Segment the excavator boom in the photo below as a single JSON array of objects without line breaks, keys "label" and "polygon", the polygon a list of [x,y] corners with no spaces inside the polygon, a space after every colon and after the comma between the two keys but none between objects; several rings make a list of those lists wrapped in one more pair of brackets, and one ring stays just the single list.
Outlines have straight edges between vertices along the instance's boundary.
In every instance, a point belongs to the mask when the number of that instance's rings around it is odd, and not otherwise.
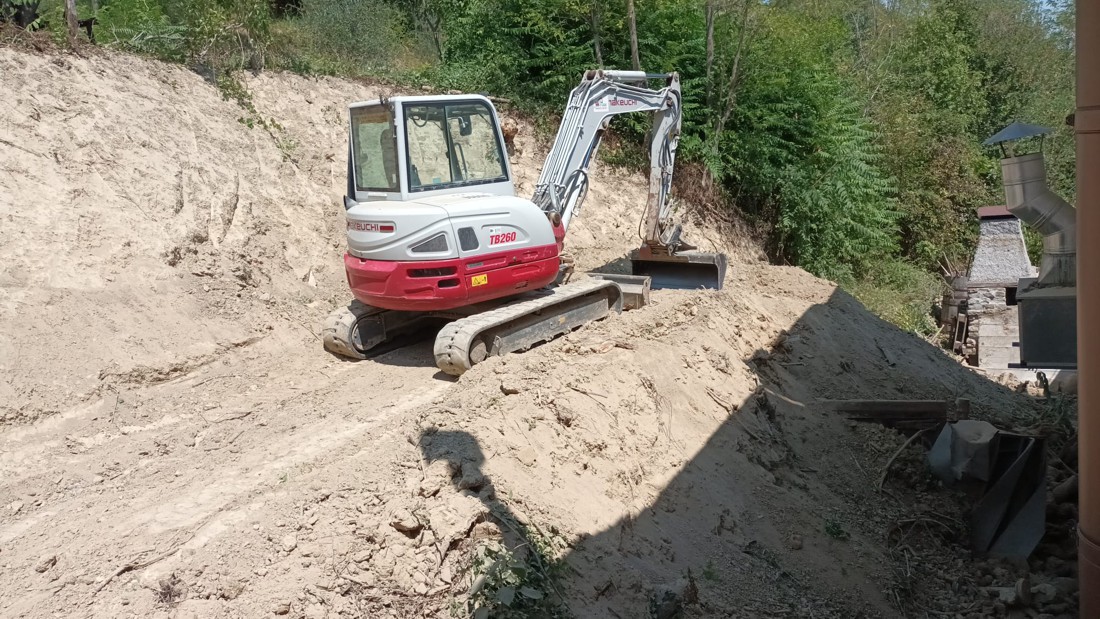
[{"label": "excavator boom", "polygon": [[[545,212],[559,216],[565,229],[582,206],[589,184],[589,168],[612,117],[621,114],[645,111],[655,115],[648,139],[650,154],[650,173],[648,199],[639,226],[639,234],[645,245],[632,255],[633,274],[652,277],[653,288],[721,288],[726,266],[724,255],[699,252],[682,240],[680,225],[672,223],[670,194],[682,116],[680,80],[677,73],[653,74],[637,71],[610,71],[596,70],[587,72],[579,85],[571,92],[558,132],[537,183],[532,201]],[[656,90],[647,87],[649,80],[664,80],[664,87]]]}]

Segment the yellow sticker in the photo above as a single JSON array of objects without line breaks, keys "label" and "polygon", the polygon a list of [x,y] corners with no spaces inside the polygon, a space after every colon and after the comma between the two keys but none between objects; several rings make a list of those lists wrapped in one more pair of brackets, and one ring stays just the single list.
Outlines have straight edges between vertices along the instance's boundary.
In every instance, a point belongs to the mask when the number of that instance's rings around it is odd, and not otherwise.
[{"label": "yellow sticker", "polygon": [[483,274],[479,275],[476,275],[471,278],[471,286],[474,287],[481,286],[487,284],[487,274]]}]

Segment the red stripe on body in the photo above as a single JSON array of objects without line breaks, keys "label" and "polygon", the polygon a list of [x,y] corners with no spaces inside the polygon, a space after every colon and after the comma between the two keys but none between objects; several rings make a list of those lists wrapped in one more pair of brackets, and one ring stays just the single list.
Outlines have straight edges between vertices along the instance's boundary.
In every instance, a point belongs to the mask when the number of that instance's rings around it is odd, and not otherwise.
[{"label": "red stripe on body", "polygon": [[[364,304],[393,310],[416,311],[442,311],[508,296],[546,286],[558,275],[560,243],[537,247],[524,247],[472,257],[421,261],[381,261],[362,259],[346,253],[344,259],[348,283],[355,297]],[[417,271],[423,271],[446,270],[444,275],[415,276]]]}]

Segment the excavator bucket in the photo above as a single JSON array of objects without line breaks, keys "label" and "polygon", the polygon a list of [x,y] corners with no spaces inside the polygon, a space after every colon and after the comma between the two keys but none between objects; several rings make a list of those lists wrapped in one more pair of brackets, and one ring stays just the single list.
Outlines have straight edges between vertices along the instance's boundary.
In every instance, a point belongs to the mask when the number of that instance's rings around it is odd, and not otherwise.
[{"label": "excavator bucket", "polygon": [[653,254],[646,246],[632,253],[631,259],[633,275],[650,276],[652,289],[722,289],[727,266],[727,258],[724,254],[694,251],[685,251],[670,255]]}]

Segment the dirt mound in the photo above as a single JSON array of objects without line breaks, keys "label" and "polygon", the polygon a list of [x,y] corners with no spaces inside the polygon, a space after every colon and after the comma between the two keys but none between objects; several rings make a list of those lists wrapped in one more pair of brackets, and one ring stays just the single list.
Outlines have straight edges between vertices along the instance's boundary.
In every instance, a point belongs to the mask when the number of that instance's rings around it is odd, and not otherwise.
[{"label": "dirt mound", "polygon": [[[366,362],[351,363],[324,353],[316,336],[321,317],[348,297],[341,268],[345,104],[391,92],[380,86],[266,73],[245,80],[257,113],[248,113],[199,77],[181,68],[126,56],[38,56],[0,48],[3,116],[0,125],[0,422],[0,615],[156,617],[281,616],[446,617],[464,610],[467,598],[528,609],[562,597],[580,617],[639,617],[685,606],[689,616],[893,616],[952,610],[1013,577],[1007,568],[981,576],[961,551],[960,505],[915,470],[876,492],[879,471],[904,438],[890,431],[849,424],[818,405],[818,398],[970,397],[977,417],[1025,413],[1029,401],[960,367],[933,347],[872,317],[853,299],[799,270],[755,263],[751,241],[722,239],[706,222],[689,224],[690,239],[737,256],[724,292],[656,292],[652,306],[596,324],[521,355],[492,359],[454,382],[435,371],[429,334]],[[645,178],[598,173],[568,242],[582,270],[612,264],[633,247]],[[529,127],[521,128],[515,165],[520,193],[531,191],[541,157]],[[983,597],[973,609],[993,612],[995,602]]]},{"label": "dirt mound", "polygon": [[[0,419],[32,421],[41,414],[59,412],[95,394],[105,376],[148,374],[153,381],[166,366],[192,367],[203,364],[265,332],[280,311],[280,300],[317,300],[337,293],[343,278],[339,261],[339,206],[332,198],[334,187],[292,164],[268,134],[236,121],[246,114],[194,73],[143,59],[31,55],[0,49],[6,88],[0,98],[6,113],[0,123],[0,197],[0,285],[4,291],[0,314],[0,356],[9,379],[0,389]],[[340,132],[335,119],[332,128],[316,141],[330,140],[336,153]]]}]

